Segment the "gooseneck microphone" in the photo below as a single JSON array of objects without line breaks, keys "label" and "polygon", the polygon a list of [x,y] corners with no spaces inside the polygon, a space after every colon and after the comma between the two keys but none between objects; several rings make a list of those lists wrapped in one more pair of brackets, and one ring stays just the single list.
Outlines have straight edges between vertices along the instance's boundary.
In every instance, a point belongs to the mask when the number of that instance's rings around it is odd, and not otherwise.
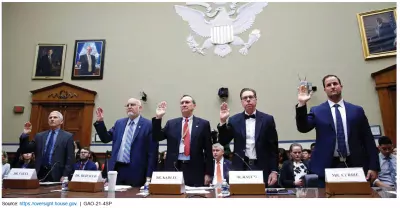
[{"label": "gooseneck microphone", "polygon": [[252,169],[249,165],[245,160],[243,160],[245,159],[240,156],[235,152],[234,151],[234,155],[235,155],[241,159],[243,163],[247,166],[249,170],[253,170]]},{"label": "gooseneck microphone", "polygon": [[339,150],[338,148],[337,151],[339,155],[340,158],[344,158],[344,161],[343,161],[346,167],[347,169],[348,167],[348,166],[346,162],[346,157],[343,157],[343,156]]},{"label": "gooseneck microphone", "polygon": [[56,161],[52,166],[51,168],[45,176],[45,177],[39,180],[39,182],[41,182],[47,178],[50,173],[51,173],[55,166],[55,165],[59,163],[59,161]]},{"label": "gooseneck microphone", "polygon": [[176,171],[179,172],[178,168],[176,166],[176,162],[175,160],[173,164]]}]

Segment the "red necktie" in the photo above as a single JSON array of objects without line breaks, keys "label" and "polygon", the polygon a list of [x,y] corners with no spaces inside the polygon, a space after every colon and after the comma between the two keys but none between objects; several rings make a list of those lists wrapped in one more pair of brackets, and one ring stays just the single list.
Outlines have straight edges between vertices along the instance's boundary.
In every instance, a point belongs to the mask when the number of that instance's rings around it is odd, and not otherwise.
[{"label": "red necktie", "polygon": [[84,163],[81,163],[80,166],[80,170],[83,170],[83,167]]},{"label": "red necktie", "polygon": [[190,134],[188,124],[189,121],[186,117],[184,126],[183,130],[184,134],[183,140],[184,138],[184,154],[185,156],[189,156],[190,154]]}]

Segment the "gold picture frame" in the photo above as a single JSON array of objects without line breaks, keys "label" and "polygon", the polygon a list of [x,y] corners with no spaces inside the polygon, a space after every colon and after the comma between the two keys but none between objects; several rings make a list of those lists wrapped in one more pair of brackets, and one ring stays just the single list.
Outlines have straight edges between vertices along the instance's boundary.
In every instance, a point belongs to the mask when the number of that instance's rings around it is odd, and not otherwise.
[{"label": "gold picture frame", "polygon": [[35,54],[35,60],[33,68],[32,77],[33,80],[62,80],[64,76],[65,61],[66,55],[66,44],[53,44],[37,44]]},{"label": "gold picture frame", "polygon": [[366,12],[357,14],[364,56],[365,60],[385,57],[392,56],[396,56],[397,50],[397,21],[396,23],[397,16],[396,7],[395,7],[385,9]]}]

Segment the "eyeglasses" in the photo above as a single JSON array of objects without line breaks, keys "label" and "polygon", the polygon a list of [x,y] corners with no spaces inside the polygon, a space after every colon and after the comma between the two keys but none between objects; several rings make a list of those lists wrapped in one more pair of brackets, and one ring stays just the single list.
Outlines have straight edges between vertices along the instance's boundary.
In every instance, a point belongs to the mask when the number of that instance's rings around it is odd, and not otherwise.
[{"label": "eyeglasses", "polygon": [[393,147],[382,147],[380,148],[384,151],[389,151],[393,150]]},{"label": "eyeglasses", "polygon": [[89,152],[82,152],[81,150],[80,154],[89,154]]},{"label": "eyeglasses", "polygon": [[253,100],[255,99],[255,96],[251,96],[253,95],[249,96],[245,96],[241,98],[241,99],[245,101],[246,100],[248,99]]},{"label": "eyeglasses", "polygon": [[192,102],[190,101],[181,101],[180,105],[181,103],[181,105],[186,104],[190,104]]},{"label": "eyeglasses", "polygon": [[138,105],[135,103],[129,103],[124,106],[126,107],[134,107]]}]

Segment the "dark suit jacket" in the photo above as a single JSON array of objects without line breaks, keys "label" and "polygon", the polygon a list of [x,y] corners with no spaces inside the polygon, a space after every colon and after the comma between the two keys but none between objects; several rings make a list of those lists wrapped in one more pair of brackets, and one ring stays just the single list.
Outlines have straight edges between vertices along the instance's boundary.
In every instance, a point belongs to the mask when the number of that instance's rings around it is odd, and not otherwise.
[{"label": "dark suit jacket", "polygon": [[[74,147],[73,140],[73,135],[70,133],[60,129],[55,142],[54,147],[51,164],[54,167],[51,174],[53,179],[56,181],[60,180],[62,176],[69,176],[73,170],[73,166],[75,159]],[[34,138],[36,144],[35,151],[35,158],[36,156],[35,166],[38,174],[42,165],[43,155],[45,151],[46,147],[45,147],[48,134],[52,131],[48,130],[36,134]],[[29,142],[29,135],[25,134],[22,134],[20,139],[24,140],[25,142]]]},{"label": "dark suit jacket", "polygon": [[[223,176],[225,180],[226,178],[227,183],[229,183],[229,172],[231,169],[232,163],[231,161],[224,158],[223,169]],[[213,173],[215,172],[215,168],[216,168],[215,164],[215,160],[212,162],[214,163],[213,168]],[[213,181],[214,177],[217,177],[213,174],[211,179],[211,183]]]},{"label": "dark suit jacket", "polygon": [[[199,186],[204,185],[204,175],[206,174],[212,176],[213,163],[211,139],[211,129],[209,121],[193,116],[192,131],[191,129],[190,158],[189,168],[190,170],[190,178],[185,178],[185,184],[193,184]],[[161,119],[152,119],[153,136],[156,141],[161,141],[167,138],[167,154],[165,164],[165,171],[175,171],[175,163],[177,162],[179,153],[179,147],[182,136],[182,117],[168,120],[163,130],[161,127]]]},{"label": "dark suit jacket", "polygon": [[[263,175],[265,184],[267,187],[268,177],[272,170],[278,172],[278,137],[273,116],[269,115],[257,110],[256,115],[255,140],[255,146],[259,169],[263,170]],[[229,123],[222,126],[218,125],[219,137],[219,141],[221,145],[229,144],[232,139],[234,139],[234,151],[243,158],[245,157],[246,143],[246,126],[244,112],[235,115],[229,118]],[[236,170],[245,170],[245,165],[241,159],[234,154],[232,161],[233,168]]]},{"label": "dark suit jacket", "polygon": [[[155,171],[157,166],[158,150],[158,142],[153,141],[151,129],[151,121],[141,116],[134,133],[131,149],[129,169],[126,171],[119,171],[117,178],[119,180],[124,180],[135,187],[143,185],[146,181],[146,177],[151,177],[153,171]],[[126,125],[130,118],[126,117],[116,121],[113,127],[108,132],[104,123],[105,122],[95,122],[94,126],[99,136],[100,140],[104,143],[108,143],[112,141],[112,153],[111,157],[108,161],[108,165],[107,167],[109,171],[114,169],[122,141]]]},{"label": "dark suit jacket", "polygon": [[[293,160],[286,160],[282,165],[282,167],[280,171],[279,182],[280,180],[280,185],[281,185],[285,188],[291,188],[295,187],[293,183],[294,183],[295,178],[294,176],[294,172],[293,168],[294,168],[293,164]],[[307,160],[302,160],[303,164],[307,167],[307,170],[309,170],[309,161]],[[303,182],[304,184],[304,181]]]},{"label": "dark suit jacket", "polygon": [[81,62],[81,69],[79,70],[80,74],[78,75],[92,75],[95,71],[95,69],[96,59],[94,55],[91,55],[91,66],[92,70],[93,71],[89,72],[89,64],[87,56],[87,54],[85,54],[80,56],[79,62]]},{"label": "dark suit jacket", "polygon": [[[325,168],[331,168],[331,165],[336,144],[336,133],[335,126],[328,100],[318,106],[312,107],[309,114],[307,114],[307,107],[303,106],[298,109],[296,105],[296,121],[298,132],[306,133],[315,128],[316,132],[316,144],[312,154],[312,158],[310,161],[310,168],[311,172],[317,174],[320,178],[324,178],[325,174]],[[350,159],[349,164],[353,167],[363,167],[366,174],[368,170],[374,170],[379,171],[380,167],[379,164],[378,153],[374,139],[370,129],[370,125],[362,107],[346,102],[344,102],[346,113],[348,142],[350,153]]]},{"label": "dark suit jacket", "polygon": [[[11,168],[22,168],[24,164],[24,161],[20,161],[13,167]],[[35,169],[35,162],[31,161],[30,162],[26,168],[29,169]]]},{"label": "dark suit jacket", "polygon": [[[90,170],[97,171],[97,167],[94,162],[93,162],[89,160],[88,160],[84,168],[84,170]],[[78,161],[78,162],[74,164],[74,171],[76,170],[80,170],[81,161]]]},{"label": "dark suit jacket", "polygon": [[51,55],[51,63],[50,61],[47,54],[43,56],[42,56],[39,63],[39,70],[37,70],[36,75],[39,76],[53,76],[52,69],[53,65],[55,66],[58,60],[56,60],[56,58],[53,53],[52,57]]}]

